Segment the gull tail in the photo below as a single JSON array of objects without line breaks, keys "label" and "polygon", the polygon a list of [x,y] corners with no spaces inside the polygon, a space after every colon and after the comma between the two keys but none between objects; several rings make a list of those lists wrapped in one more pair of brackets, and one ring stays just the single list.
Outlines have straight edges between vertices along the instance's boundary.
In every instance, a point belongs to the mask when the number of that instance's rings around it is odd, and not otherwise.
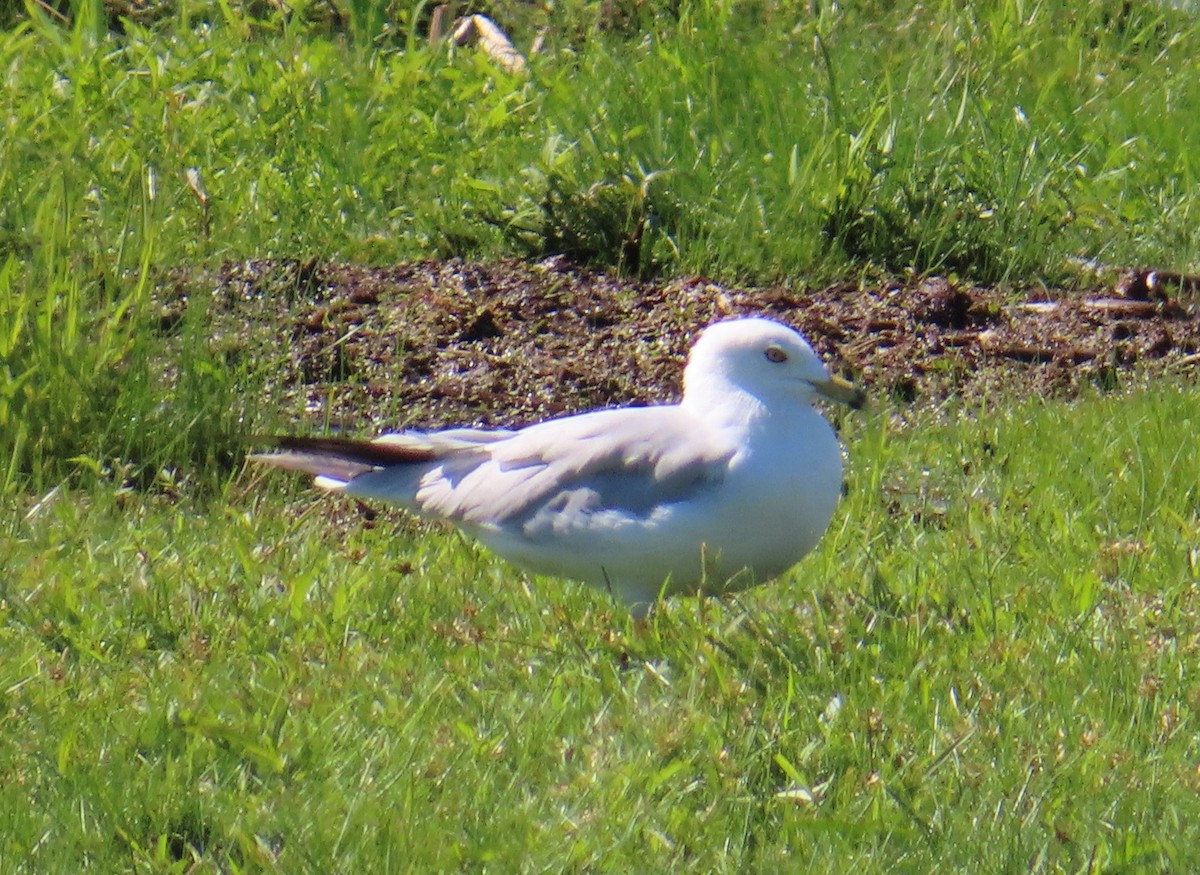
[{"label": "gull tail", "polygon": [[393,466],[416,464],[432,461],[438,456],[435,450],[421,441],[401,442],[393,438],[385,442],[332,437],[304,437],[281,436],[260,438],[255,441],[272,445],[278,451],[249,454],[248,461],[308,474],[316,477],[316,485],[328,489],[340,489],[358,476]]}]

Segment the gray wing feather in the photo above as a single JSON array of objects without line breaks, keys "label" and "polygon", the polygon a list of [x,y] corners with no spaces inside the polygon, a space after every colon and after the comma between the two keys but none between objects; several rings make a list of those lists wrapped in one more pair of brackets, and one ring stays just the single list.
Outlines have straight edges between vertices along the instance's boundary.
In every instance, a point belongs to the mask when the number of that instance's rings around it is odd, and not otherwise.
[{"label": "gray wing feather", "polygon": [[[250,461],[313,475],[327,488],[343,488],[350,482],[371,474],[387,472],[420,473],[429,467],[428,463],[459,454],[469,456],[472,451],[483,445],[508,439],[516,433],[511,431],[487,431],[472,429],[455,429],[442,432],[427,433],[415,431],[385,435],[373,440],[360,440],[336,437],[304,437],[284,436],[257,440],[276,444],[280,451],[248,455]],[[389,495],[383,497],[399,501],[411,500],[411,496]]]},{"label": "gray wing feather", "polygon": [[720,478],[736,448],[729,442],[704,438],[705,431],[687,414],[676,407],[651,407],[597,412],[535,425],[471,454],[453,454],[422,476],[415,498],[421,511],[465,522],[486,525],[531,518],[549,503],[564,504],[582,512],[601,508],[640,516],[660,505],[682,499],[697,488]]},{"label": "gray wing feather", "polygon": [[370,442],[311,441],[326,451],[317,454],[299,449],[254,458],[277,466],[317,474],[319,484],[356,496],[397,502],[427,515],[480,526],[529,521],[549,512],[556,521],[600,512],[642,517],[658,507],[683,499],[722,477],[737,447],[711,434],[689,414],[675,405],[594,412],[541,423],[515,432],[460,429],[432,433],[412,432],[385,435]]}]

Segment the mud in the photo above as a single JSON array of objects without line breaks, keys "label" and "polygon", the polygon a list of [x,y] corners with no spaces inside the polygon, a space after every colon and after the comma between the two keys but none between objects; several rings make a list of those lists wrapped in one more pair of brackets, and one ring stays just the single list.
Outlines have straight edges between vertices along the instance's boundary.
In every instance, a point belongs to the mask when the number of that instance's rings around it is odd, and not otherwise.
[{"label": "mud", "polygon": [[701,326],[740,314],[767,314],[801,329],[836,372],[867,385],[872,395],[905,404],[938,403],[948,398],[1011,397],[1012,393],[1070,396],[1090,386],[1112,391],[1170,374],[1200,375],[1200,284],[1190,277],[1129,270],[1089,290],[1014,290],[967,285],[937,277],[808,288],[802,286],[736,287],[697,277],[655,283],[627,280],[552,259],[539,263],[426,262],[379,268],[327,263],[264,260],[226,264],[215,272],[175,283],[162,300],[164,331],[180,323],[189,299],[206,293],[211,341],[234,359],[250,355],[272,375],[273,400],[294,414],[299,427],[323,428],[325,424],[359,433],[404,426],[436,428],[453,424],[515,425],[595,407],[662,401],[676,397],[686,348]]}]

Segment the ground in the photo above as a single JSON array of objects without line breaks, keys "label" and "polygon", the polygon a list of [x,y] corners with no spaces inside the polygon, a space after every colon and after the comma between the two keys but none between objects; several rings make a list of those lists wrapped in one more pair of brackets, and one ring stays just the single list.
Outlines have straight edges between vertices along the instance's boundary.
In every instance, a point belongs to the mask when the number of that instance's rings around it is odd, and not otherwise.
[{"label": "ground", "polygon": [[1092,384],[1106,391],[1169,372],[1200,372],[1200,302],[1197,278],[1133,270],[1111,272],[1111,282],[1084,290],[986,288],[937,277],[840,284],[815,289],[793,284],[743,288],[698,277],[655,282],[631,281],[550,258],[540,263],[425,262],[382,268],[312,262],[259,260],[227,263],[214,272],[177,281],[162,301],[164,331],[179,325],[190,301],[211,293],[209,330],[214,344],[233,360],[269,357],[276,399],[306,428],[335,427],[363,434],[390,427],[511,426],[596,407],[664,401],[678,395],[682,360],[699,327],[741,313],[772,315],[800,329],[837,372],[867,385],[872,395],[915,404],[958,395],[972,400],[1004,388],[1062,396]]}]

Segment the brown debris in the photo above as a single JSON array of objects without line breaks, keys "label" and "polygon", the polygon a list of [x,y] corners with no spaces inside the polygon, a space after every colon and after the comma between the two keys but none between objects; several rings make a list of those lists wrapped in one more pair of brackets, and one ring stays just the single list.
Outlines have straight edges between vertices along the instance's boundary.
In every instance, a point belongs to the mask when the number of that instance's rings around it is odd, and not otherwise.
[{"label": "brown debris", "polygon": [[1168,301],[1166,286],[1174,286],[1179,292],[1194,294],[1200,290],[1200,275],[1149,269],[1130,269],[1121,272],[1114,287],[1114,292],[1119,296],[1137,301]]},{"label": "brown debris", "polygon": [[[1022,393],[1071,393],[1090,383],[1110,389],[1122,374],[1142,378],[1195,364],[1200,347],[1200,308],[1194,298],[1135,300],[1099,293],[1040,290],[1037,294],[970,286],[939,277],[887,282],[863,288],[847,283],[816,290],[796,287],[738,288],[697,277],[654,283],[623,279],[576,267],[561,258],[540,262],[426,262],[381,268],[267,260],[230,263],[200,281],[212,289],[214,330],[225,348],[241,345],[246,354],[281,361],[273,389],[286,410],[305,411],[312,429],[329,423],[358,434],[399,427],[508,426],[603,406],[656,403],[677,397],[684,355],[699,328],[734,315],[763,314],[800,328],[834,369],[865,383],[875,397],[890,394],[903,402],[938,401],[952,394],[971,396],[1011,387]],[[177,309],[202,290],[166,285],[184,298],[161,303]]]}]

